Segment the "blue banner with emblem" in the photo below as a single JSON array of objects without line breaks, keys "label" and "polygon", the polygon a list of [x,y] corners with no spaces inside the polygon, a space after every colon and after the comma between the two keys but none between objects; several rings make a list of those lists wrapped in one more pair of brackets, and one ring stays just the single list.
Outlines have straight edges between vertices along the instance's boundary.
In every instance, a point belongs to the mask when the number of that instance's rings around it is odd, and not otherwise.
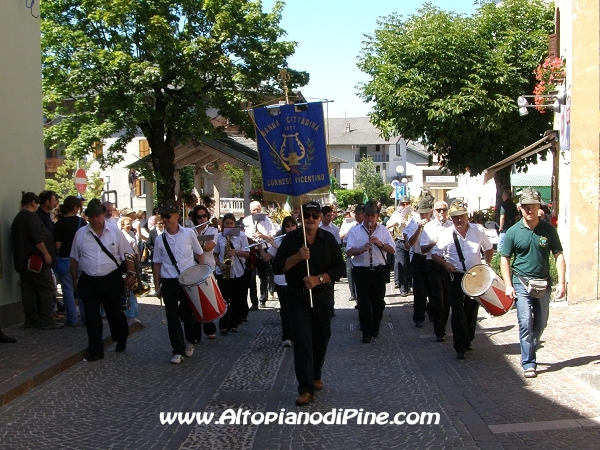
[{"label": "blue banner with emblem", "polygon": [[289,104],[268,108],[257,108],[253,110],[257,136],[257,143],[264,191],[292,196],[299,196],[330,185],[324,122],[323,107],[319,101],[300,105]]}]

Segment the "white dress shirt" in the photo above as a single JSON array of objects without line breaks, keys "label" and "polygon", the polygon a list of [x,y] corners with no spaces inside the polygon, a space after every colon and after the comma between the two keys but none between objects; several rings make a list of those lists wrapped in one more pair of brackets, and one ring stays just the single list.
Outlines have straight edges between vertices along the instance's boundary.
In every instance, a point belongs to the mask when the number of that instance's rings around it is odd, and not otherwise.
[{"label": "white dress shirt", "polygon": [[[244,275],[246,259],[241,256],[231,254],[232,264],[230,274],[230,278],[238,278]],[[247,251],[246,247],[249,245],[247,237],[244,233],[240,233],[239,236],[231,236],[231,244],[233,245],[233,249],[241,251]],[[224,237],[221,232],[218,236],[218,244],[214,251],[222,264],[224,260],[227,236]],[[216,268],[216,274],[223,275],[222,270],[218,265]]]},{"label": "white dress shirt", "polygon": [[321,222],[319,225],[320,228],[329,232],[334,235],[338,244],[341,244],[340,231],[336,225],[331,222],[326,226]]},{"label": "white dress shirt", "polygon": [[[461,249],[465,260],[464,263],[467,270],[476,265],[482,263],[481,247],[485,251],[489,250],[493,248],[481,225],[469,223],[467,231],[464,239],[460,233],[456,232]],[[457,272],[464,272],[463,266],[458,255],[454,241],[453,234],[455,230],[454,225],[450,228],[445,228],[439,236],[438,242],[431,253],[443,257],[449,264],[453,265]]]},{"label": "white dress shirt", "polygon": [[[115,262],[105,253],[94,238],[94,236],[98,236],[89,224],[77,230],[73,243],[70,256],[78,262],[78,268],[80,272],[84,272],[88,275],[95,277],[107,275],[117,269]],[[99,238],[105,247],[115,258],[119,265],[125,258],[124,253],[131,253],[131,247],[121,230],[111,226],[105,221],[102,234]]]},{"label": "white dress shirt", "polygon": [[218,239],[219,233],[217,229],[206,225],[202,231],[198,231],[198,229],[195,229],[197,235],[201,236],[208,235],[212,235],[212,240],[208,241],[204,241],[204,245],[208,242],[214,242],[215,246],[213,250],[204,252],[204,263],[210,265],[214,272],[216,265],[214,253],[218,244]]},{"label": "white dress shirt", "polygon": [[[183,227],[178,224],[178,232],[172,235],[165,229],[163,233],[156,239],[154,248],[153,259],[153,263],[161,264],[161,278],[176,278],[187,269],[195,264],[194,255],[202,255],[203,251],[197,239],[195,230]],[[165,237],[177,264],[180,272],[179,274],[172,263],[164,244]]]},{"label": "white dress shirt", "polygon": [[[413,216],[409,223],[406,226],[403,231],[403,232],[408,238],[406,241],[407,244],[409,239],[419,230],[420,215],[416,214],[418,215]],[[423,255],[420,248],[420,243],[418,239],[411,247],[414,253]]]},{"label": "white dress shirt", "polygon": [[[429,245],[439,238],[444,229],[449,228],[454,226],[451,220],[448,220],[441,224],[438,219],[434,219],[426,224],[421,234],[419,242],[420,246],[425,246]],[[433,246],[427,254],[426,257],[427,260],[431,260],[432,256]]]},{"label": "white dress shirt", "polygon": [[[387,255],[385,251],[374,245],[371,252],[365,252],[351,257],[353,267],[370,267],[370,253],[372,253],[372,260],[373,266],[383,265],[387,263]],[[362,223],[361,225],[352,227],[348,233],[346,250],[361,248],[369,242],[369,235],[367,230]],[[378,223],[372,235],[379,239],[382,243],[395,247],[395,243],[386,227]]]}]

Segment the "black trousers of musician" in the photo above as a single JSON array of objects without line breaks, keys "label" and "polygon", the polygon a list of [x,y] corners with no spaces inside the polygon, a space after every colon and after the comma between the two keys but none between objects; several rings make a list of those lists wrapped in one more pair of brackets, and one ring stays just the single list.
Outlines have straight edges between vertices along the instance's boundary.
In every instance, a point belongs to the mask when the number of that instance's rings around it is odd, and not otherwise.
[{"label": "black trousers of musician", "polygon": [[363,338],[377,337],[380,330],[380,325],[385,307],[386,275],[387,265],[377,265],[372,272],[369,267],[353,267],[352,273],[356,289],[359,317]]},{"label": "black trousers of musician", "polygon": [[245,301],[247,293],[247,282],[244,276],[237,278],[230,278],[226,281],[222,275],[216,275],[217,282],[223,296],[228,305],[228,308],[226,313],[219,321],[218,329],[230,331],[232,329],[236,329],[241,322],[242,301]]},{"label": "black trousers of musician", "polygon": [[78,282],[78,294],[83,300],[85,315],[85,324],[88,336],[88,356],[96,356],[104,353],[104,345],[102,337],[103,331],[103,324],[99,306],[103,305],[113,341],[117,342],[126,340],[129,333],[127,319],[122,308],[122,298],[125,288],[120,271],[116,270],[107,275],[98,277],[90,276],[84,272],[80,276]]},{"label": "black trousers of musician", "polygon": [[433,310],[433,322],[435,335],[442,338],[445,336],[448,317],[449,317],[450,305],[447,294],[446,285],[444,281],[446,271],[438,264],[431,260],[427,260],[426,267],[427,278],[429,284],[430,300]]},{"label": "black trousers of musician", "polygon": [[[249,290],[251,291],[254,285],[254,295],[255,301],[252,301],[252,304],[258,305],[258,300],[256,296],[256,291],[255,274],[254,270],[245,270],[244,274],[242,278],[243,282],[245,286],[245,292],[243,296],[243,300],[241,301],[240,314],[241,322],[246,321],[249,313],[249,308],[247,299]],[[252,292],[250,296],[252,299]]]},{"label": "black trousers of musician", "polygon": [[471,342],[474,339],[479,305],[476,301],[467,296],[463,291],[461,285],[462,278],[464,274],[460,273],[453,273],[453,280],[447,272],[445,277],[445,281],[452,312],[451,319],[451,324],[453,335],[453,344],[457,353],[463,353],[469,350]]},{"label": "black trousers of musician", "polygon": [[280,313],[282,329],[282,341],[288,340],[293,341],[293,329],[291,320],[290,303],[288,298],[286,294],[287,286],[275,284],[275,288],[278,298],[280,305]]},{"label": "black trousers of musician", "polygon": [[294,340],[294,364],[296,377],[298,381],[298,394],[306,392],[314,395],[314,380],[320,380],[328,344],[331,334],[331,320],[333,308],[334,290],[332,283],[319,289],[313,289],[313,305],[311,309],[309,294],[307,290],[289,287],[286,290],[286,296],[289,301]]},{"label": "black trousers of musician", "polygon": [[[193,344],[200,342],[202,334],[198,323],[193,316],[192,308],[187,298],[183,289],[176,278],[161,278],[161,286],[167,321],[168,332],[173,354],[177,354],[185,356],[186,341]],[[181,325],[183,322],[183,331]]]},{"label": "black trousers of musician", "polygon": [[409,251],[405,250],[403,247],[398,249],[398,245],[404,246],[402,240],[400,244],[396,243],[398,251],[396,251],[395,255],[397,258],[396,262],[398,270],[398,284],[401,291],[407,293],[412,285],[412,269],[409,256]]},{"label": "black trousers of musician", "polygon": [[270,262],[258,258],[256,262],[256,269],[258,278],[260,282],[259,300],[265,302],[268,298],[268,294],[273,292],[273,287],[272,278],[273,280],[272,270],[270,266]]},{"label": "black trousers of musician", "polygon": [[414,302],[413,321],[417,323],[425,321],[425,315],[427,311],[427,300],[429,293],[428,286],[428,282],[426,270],[426,256],[420,254],[414,253],[413,258],[411,262],[413,279],[413,290]]}]

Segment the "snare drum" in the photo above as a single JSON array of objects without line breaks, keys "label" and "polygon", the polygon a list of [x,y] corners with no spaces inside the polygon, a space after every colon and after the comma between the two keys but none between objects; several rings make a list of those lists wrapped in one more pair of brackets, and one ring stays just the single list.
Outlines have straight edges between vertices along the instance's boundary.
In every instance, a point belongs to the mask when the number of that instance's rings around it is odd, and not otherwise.
[{"label": "snare drum", "polygon": [[501,316],[510,310],[514,304],[514,300],[505,295],[505,286],[502,280],[494,271],[490,266],[483,264],[472,266],[464,275],[461,284],[462,289],[466,295],[470,296],[485,308],[488,313],[494,316]]},{"label": "snare drum", "polygon": [[182,272],[178,278],[179,283],[182,287],[191,306],[196,320],[203,323],[210,323],[224,316],[227,310],[227,305],[219,289],[210,266],[205,264],[199,264],[191,267]]}]

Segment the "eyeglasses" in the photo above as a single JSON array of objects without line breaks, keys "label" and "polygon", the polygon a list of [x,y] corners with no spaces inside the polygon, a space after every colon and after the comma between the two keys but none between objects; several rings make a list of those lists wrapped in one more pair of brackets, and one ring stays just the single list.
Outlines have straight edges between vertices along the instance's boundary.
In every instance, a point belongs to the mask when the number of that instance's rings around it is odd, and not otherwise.
[{"label": "eyeglasses", "polygon": [[201,215],[197,215],[196,218],[199,219],[207,218],[209,216],[205,214]]},{"label": "eyeglasses", "polygon": [[439,208],[434,210],[437,212],[444,212],[449,210],[446,208]]},{"label": "eyeglasses", "polygon": [[170,214],[163,214],[163,218],[168,220],[169,219],[170,219],[172,215]]},{"label": "eyeglasses", "polygon": [[303,215],[304,219],[308,219],[313,218],[311,219],[316,220],[320,218],[320,215],[317,213],[304,213]]}]

